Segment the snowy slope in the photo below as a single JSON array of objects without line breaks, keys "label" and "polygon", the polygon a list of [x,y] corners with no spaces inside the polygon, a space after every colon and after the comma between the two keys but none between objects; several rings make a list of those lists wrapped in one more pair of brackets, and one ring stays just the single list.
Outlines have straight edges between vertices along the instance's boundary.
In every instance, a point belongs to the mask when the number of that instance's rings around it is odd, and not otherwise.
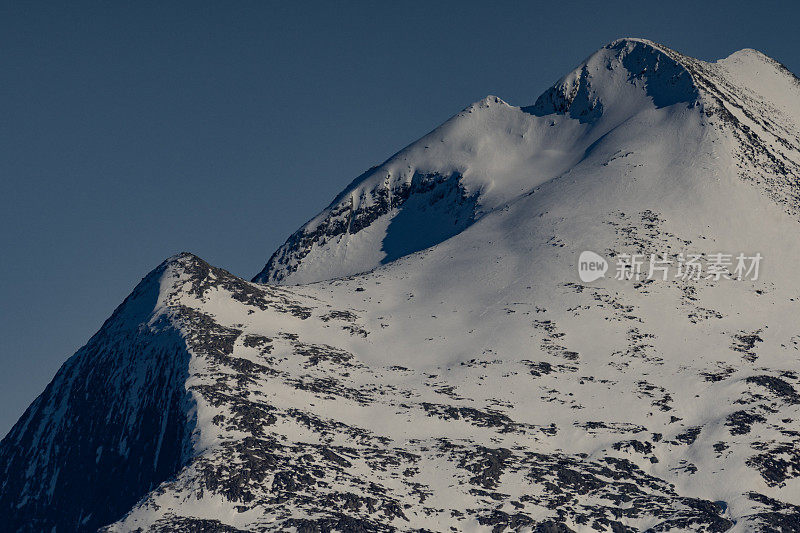
[{"label": "snowy slope", "polygon": [[794,76],[772,60],[754,51],[742,51],[714,64],[701,62],[645,40],[623,39],[601,49],[526,108],[512,107],[493,95],[475,103],[426,136],[358,178],[321,213],[301,228],[273,255],[255,281],[288,284],[306,283],[359,273],[443,241],[486,214],[500,208],[549,181],[596,162],[592,156],[604,149],[628,153],[623,149],[645,144],[650,151],[677,152],[685,161],[651,161],[651,172],[692,167],[692,153],[685,153],[687,146],[697,153],[702,138],[710,151],[718,140],[741,145],[739,157],[760,164],[737,172],[764,172],[748,178],[769,184],[764,189],[778,200],[796,206],[798,193],[785,178],[798,175],[798,101],[800,85]]},{"label": "snowy slope", "polygon": [[[492,96],[470,107],[356,181],[279,249],[256,280],[284,286],[246,282],[189,254],[176,255],[149,275],[83,350],[73,356],[0,446],[0,513],[15,517],[8,530],[192,531],[792,531],[800,528],[800,248],[798,233],[800,83],[779,64],[755,51],[742,51],[716,63],[704,63],[644,40],[625,39],[602,48],[526,108],[515,108]],[[717,254],[763,255],[759,279],[614,280],[614,261],[624,254]],[[576,272],[578,255],[590,249],[612,261],[608,277],[582,284]],[[89,491],[117,484],[126,490],[118,497],[94,500]]]}]

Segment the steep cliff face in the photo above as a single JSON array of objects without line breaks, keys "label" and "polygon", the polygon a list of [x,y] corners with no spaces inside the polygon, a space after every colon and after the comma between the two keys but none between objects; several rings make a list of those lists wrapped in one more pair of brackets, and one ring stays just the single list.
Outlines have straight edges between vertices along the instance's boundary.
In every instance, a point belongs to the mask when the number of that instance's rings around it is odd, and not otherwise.
[{"label": "steep cliff face", "polygon": [[[797,164],[800,159],[800,84],[785,68],[755,51],[742,51],[716,63],[700,62],[648,41],[626,38],[601,49],[527,108],[515,108],[493,97],[477,103],[351,184],[330,206],[291,237],[256,279],[282,285],[248,282],[186,253],[172,258],[149,275],[97,333],[64,367],[0,445],[0,509],[8,531],[380,531],[791,531],[800,528],[800,298]],[[758,276],[713,275],[711,258],[716,253],[762,257]],[[583,251],[592,251],[608,263],[606,277],[582,282],[576,269]],[[678,269],[691,254],[699,254],[703,274],[693,277]],[[636,255],[645,259],[638,278],[622,260]],[[648,273],[656,256],[669,271]]]},{"label": "steep cliff face", "polygon": [[145,278],[92,339],[61,368],[53,380],[28,409],[0,445],[0,461],[4,479],[0,500],[3,528],[8,531],[92,530],[113,521],[123,514],[145,494],[179,471],[185,459],[192,427],[193,401],[184,386],[188,375],[190,357],[175,311],[162,291],[175,260],[166,262]]}]

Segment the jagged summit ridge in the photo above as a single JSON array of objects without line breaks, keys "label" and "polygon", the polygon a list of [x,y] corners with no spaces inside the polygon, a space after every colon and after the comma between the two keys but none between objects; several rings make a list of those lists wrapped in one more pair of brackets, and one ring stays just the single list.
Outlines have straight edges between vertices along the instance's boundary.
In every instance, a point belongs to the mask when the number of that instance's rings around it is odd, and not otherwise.
[{"label": "jagged summit ridge", "polygon": [[563,78],[539,97],[534,105],[522,109],[538,116],[568,113],[570,117],[582,121],[596,121],[602,114],[604,108],[620,105],[620,98],[630,98],[629,92],[621,90],[621,86],[629,84],[645,91],[656,107],[666,107],[680,102],[693,103],[700,97],[689,66],[679,53],[647,40],[627,38],[614,41],[591,56],[572,72]]}]

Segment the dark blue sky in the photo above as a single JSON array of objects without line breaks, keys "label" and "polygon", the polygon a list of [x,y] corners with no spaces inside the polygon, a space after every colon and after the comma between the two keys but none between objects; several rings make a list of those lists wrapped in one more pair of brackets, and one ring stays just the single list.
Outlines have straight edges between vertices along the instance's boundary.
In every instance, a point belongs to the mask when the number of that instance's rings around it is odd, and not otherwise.
[{"label": "dark blue sky", "polygon": [[2,226],[0,368],[0,435],[4,434],[54,375],[59,366],[94,333],[143,275],[169,255],[186,249],[245,278],[255,275],[285,237],[322,208],[354,177],[403,147],[475,100],[492,93],[515,105],[531,104],[549,85],[602,45],[623,35],[647,37],[702,59],[717,59],[743,47],[758,48],[800,73],[799,9],[796,2],[551,2],[533,3],[463,2],[310,2],[3,2],[0,6],[0,188]]}]

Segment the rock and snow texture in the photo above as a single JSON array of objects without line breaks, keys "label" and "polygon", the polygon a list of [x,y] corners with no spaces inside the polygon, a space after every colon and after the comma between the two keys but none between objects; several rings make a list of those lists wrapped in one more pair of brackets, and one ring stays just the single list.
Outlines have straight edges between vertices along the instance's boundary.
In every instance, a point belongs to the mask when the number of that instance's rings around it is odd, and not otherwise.
[{"label": "rock and snow texture", "polygon": [[[359,178],[276,252],[254,282],[244,281],[189,254],[176,255],[150,274],[82,350],[69,360],[0,445],[0,514],[8,531],[590,531],[800,531],[800,184],[800,82],[779,63],[748,49],[715,63],[704,63],[645,40],[625,39],[606,45],[527,108],[516,108],[492,96],[476,104]],[[576,260],[584,249],[612,259],[622,254],[759,253],[764,257],[758,280],[601,280],[583,285],[576,275]]]},{"label": "rock and snow texture", "polygon": [[[715,179],[714,173],[743,177],[763,185],[761,190],[797,213],[799,164],[800,81],[778,63],[755,51],[744,50],[716,63],[704,63],[647,41],[624,38],[600,50],[538,98],[534,105],[518,109],[493,96],[475,103],[382,164],[361,175],[322,212],[297,231],[272,257],[254,281],[292,285],[357,274],[446,240],[489,213],[502,209],[548,182],[570,180],[578,172],[611,175],[607,189],[629,186],[630,180],[619,172],[631,168],[632,155],[646,161],[641,177],[656,187],[673,189],[672,195],[685,195],[687,189]],[[684,174],[695,183],[680,182]],[[569,201],[562,192],[558,202]],[[725,157],[723,162],[707,157]]]}]

